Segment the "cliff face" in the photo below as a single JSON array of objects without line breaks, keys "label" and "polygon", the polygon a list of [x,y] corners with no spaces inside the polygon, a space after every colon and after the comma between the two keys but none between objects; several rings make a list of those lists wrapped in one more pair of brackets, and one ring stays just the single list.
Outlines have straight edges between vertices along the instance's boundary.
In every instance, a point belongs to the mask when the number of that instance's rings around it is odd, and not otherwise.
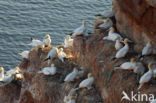
[{"label": "cliff face", "polygon": [[[48,66],[47,62],[43,62],[47,54],[50,49],[48,48],[40,49],[40,52],[36,49],[31,50],[28,60],[23,60],[19,65],[23,72],[25,78],[21,85],[17,83],[12,83],[0,88],[0,103],[63,103],[64,96],[68,94],[72,88],[76,88],[83,79],[87,77],[87,72],[92,72],[95,78],[95,82],[92,89],[90,90],[83,89],[77,92],[77,103],[126,103],[130,102],[125,100],[121,101],[123,91],[130,95],[131,91],[138,93],[137,89],[139,84],[138,83],[140,76],[135,74],[131,71],[125,71],[121,70],[115,71],[114,75],[110,79],[110,81],[108,81],[113,68],[130,59],[132,57],[137,57],[148,40],[153,40],[153,46],[156,47],[156,28],[156,0],[114,0],[113,4],[114,6],[116,23],[116,27],[118,31],[123,37],[127,37],[131,39],[134,43],[130,44],[130,51],[126,57],[119,60],[111,61],[117,51],[114,48],[114,42],[108,41],[103,41],[102,38],[107,35],[107,32],[103,31],[98,32],[90,38],[80,37],[75,38],[72,50],[73,58],[65,61],[64,63],[57,59],[53,61],[53,62],[57,68],[57,74],[53,76],[46,76],[36,73],[42,68]],[[68,73],[72,71],[73,67],[79,67],[83,65],[85,69],[85,73],[83,77],[69,84],[65,84],[63,81],[65,77]],[[156,95],[155,82],[156,82],[154,78],[152,79],[140,93],[152,94]],[[152,55],[144,58],[143,63],[146,66],[151,61],[156,62],[156,56]],[[66,53],[70,53],[71,52],[65,49]],[[97,25],[95,21],[95,26]],[[138,61],[140,59],[135,59]],[[143,103],[148,103],[144,101]]]}]

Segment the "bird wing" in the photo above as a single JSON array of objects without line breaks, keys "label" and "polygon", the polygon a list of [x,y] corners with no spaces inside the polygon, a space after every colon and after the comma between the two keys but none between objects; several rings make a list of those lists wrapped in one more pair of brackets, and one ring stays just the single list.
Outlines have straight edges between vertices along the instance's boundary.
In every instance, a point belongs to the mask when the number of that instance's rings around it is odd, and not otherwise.
[{"label": "bird wing", "polygon": [[75,78],[77,74],[78,73],[75,73],[74,71],[72,72],[66,76],[67,77],[63,80],[65,81],[69,82],[67,81],[73,81]]},{"label": "bird wing", "polygon": [[87,87],[91,85],[93,82],[93,78],[91,77],[92,78],[88,78],[84,80],[79,84],[79,88]]},{"label": "bird wing", "polygon": [[148,46],[145,46],[142,51],[142,55],[147,55],[151,54],[152,50],[152,47]]},{"label": "bird wing", "polygon": [[152,71],[149,71],[145,73],[140,79],[139,83],[142,84],[140,83],[145,83],[149,81],[152,77]]},{"label": "bird wing", "polygon": [[122,48],[117,52],[115,57],[117,58],[121,58],[125,56],[127,53],[129,49],[129,48],[125,46]]}]

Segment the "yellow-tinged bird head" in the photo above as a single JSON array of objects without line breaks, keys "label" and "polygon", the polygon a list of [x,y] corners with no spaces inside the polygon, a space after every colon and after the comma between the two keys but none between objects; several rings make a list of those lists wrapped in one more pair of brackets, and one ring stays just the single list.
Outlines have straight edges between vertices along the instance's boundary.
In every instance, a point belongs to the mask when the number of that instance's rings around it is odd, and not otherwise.
[{"label": "yellow-tinged bird head", "polygon": [[128,40],[126,37],[124,40],[124,44],[126,45]]},{"label": "yellow-tinged bird head", "polygon": [[152,68],[152,63],[151,61],[148,65],[148,69],[151,70]]},{"label": "yellow-tinged bird head", "polygon": [[22,74],[17,74],[15,75],[16,79],[21,80],[25,79],[24,78],[24,75]]},{"label": "yellow-tinged bird head", "polygon": [[46,38],[50,38],[50,34],[48,34],[44,37]]},{"label": "yellow-tinged bird head", "polygon": [[86,25],[86,21],[84,19],[82,22],[83,27],[84,26]]},{"label": "yellow-tinged bird head", "polygon": [[78,70],[76,67],[73,69],[74,71]]},{"label": "yellow-tinged bird head", "polygon": [[113,32],[111,33],[115,32],[115,28],[114,27],[110,27],[110,32]]},{"label": "yellow-tinged bird head", "polygon": [[88,78],[92,77],[92,74],[90,73],[88,73]]},{"label": "yellow-tinged bird head", "polygon": [[0,72],[4,71],[4,68],[2,67],[0,67]]},{"label": "yellow-tinged bird head", "polygon": [[14,70],[16,71],[20,71],[20,68],[19,67],[15,67]]},{"label": "yellow-tinged bird head", "polygon": [[152,45],[152,42],[149,40],[147,44],[150,46]]},{"label": "yellow-tinged bird head", "polygon": [[131,58],[130,61],[132,64],[135,62],[135,58]]},{"label": "yellow-tinged bird head", "polygon": [[72,38],[70,37],[72,36],[68,35],[65,37],[69,40]]}]

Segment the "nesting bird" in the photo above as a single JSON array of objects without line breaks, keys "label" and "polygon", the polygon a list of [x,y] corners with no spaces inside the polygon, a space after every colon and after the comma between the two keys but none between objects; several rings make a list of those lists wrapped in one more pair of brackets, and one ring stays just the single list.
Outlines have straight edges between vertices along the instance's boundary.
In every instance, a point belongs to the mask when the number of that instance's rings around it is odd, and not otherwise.
[{"label": "nesting bird", "polygon": [[20,53],[17,53],[22,56],[22,57],[27,59],[29,54],[29,51],[24,51]]},{"label": "nesting bird", "polygon": [[114,70],[119,69],[129,70],[133,70],[135,67],[135,59],[133,58],[131,58],[130,62],[126,62],[120,65],[120,67],[115,67]]},{"label": "nesting bird", "polygon": [[114,12],[112,7],[112,10],[105,10],[103,13],[94,15],[96,16],[100,16],[104,18],[109,18],[113,17],[115,13]]},{"label": "nesting bird", "polygon": [[91,89],[91,87],[94,81],[94,78],[91,73],[88,73],[88,78],[84,80],[79,84],[79,88],[86,88]]},{"label": "nesting bird", "polygon": [[98,28],[103,29],[107,29],[113,26],[113,21],[112,23],[111,19],[107,18],[108,19],[104,19],[104,22],[98,26]]},{"label": "nesting bird", "polygon": [[152,63],[149,63],[148,66],[149,71],[145,73],[145,74],[141,76],[139,83],[140,84],[138,88],[139,91],[142,87],[143,85],[144,84],[146,83],[149,82],[152,77],[153,72],[152,71]]},{"label": "nesting bird", "polygon": [[144,48],[143,48],[142,52],[142,56],[144,56],[152,54],[152,48],[151,41],[148,41],[148,42]]},{"label": "nesting bird", "polygon": [[48,47],[51,45],[51,39],[50,34],[47,34],[43,40],[44,45]]},{"label": "nesting bird", "polygon": [[73,38],[72,40],[70,35],[67,35],[64,41],[64,48],[67,48],[72,47],[73,43]]},{"label": "nesting bird", "polygon": [[114,59],[118,59],[124,57],[125,57],[129,50],[129,46],[127,42],[128,39],[126,38],[125,40],[124,38],[124,42],[125,46],[118,51],[117,52]]},{"label": "nesting bird", "polygon": [[66,58],[66,54],[63,50],[63,48],[60,48],[58,51],[58,57],[63,63]]},{"label": "nesting bird", "polygon": [[74,68],[74,70],[66,76],[64,80],[65,82],[69,82],[74,81],[74,80],[76,77],[78,73],[78,72],[77,68]]},{"label": "nesting bird", "polygon": [[116,50],[120,50],[123,46],[121,43],[120,37],[119,36],[116,40],[115,47]]},{"label": "nesting bird", "polygon": [[58,51],[59,51],[57,47],[53,47],[49,52],[45,60],[46,62],[48,59],[48,64],[51,62],[49,61],[57,57],[58,53]]},{"label": "nesting bird", "polygon": [[104,37],[103,40],[108,40],[115,41],[119,36],[121,42],[123,39],[120,35],[121,34],[115,33],[115,31],[114,27],[111,27],[109,30],[108,36]]},{"label": "nesting bird", "polygon": [[51,64],[51,67],[46,67],[44,68],[40,71],[37,73],[43,73],[45,75],[55,75],[56,73],[56,68],[54,64]]},{"label": "nesting bird", "polygon": [[81,36],[85,35],[86,31],[86,21],[84,19],[82,22],[82,25],[78,28],[73,31],[72,36],[72,37]]}]

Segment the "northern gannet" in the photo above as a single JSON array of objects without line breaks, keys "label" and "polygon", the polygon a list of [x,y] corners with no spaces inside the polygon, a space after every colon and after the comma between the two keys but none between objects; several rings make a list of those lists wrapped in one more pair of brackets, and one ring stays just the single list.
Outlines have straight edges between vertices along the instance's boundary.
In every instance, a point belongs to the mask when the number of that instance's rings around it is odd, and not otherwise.
[{"label": "northern gannet", "polygon": [[91,87],[94,81],[94,78],[91,73],[88,73],[88,78],[84,80],[79,84],[79,88],[86,88],[91,89]]},{"label": "northern gannet", "polygon": [[57,57],[58,53],[58,51],[59,51],[57,47],[53,47],[49,52],[45,60],[46,62],[48,59],[48,64],[51,62],[49,61]]},{"label": "northern gannet", "polygon": [[116,40],[115,47],[116,50],[118,50],[122,48],[123,46],[121,43],[120,37],[119,36]]},{"label": "northern gannet", "polygon": [[98,26],[98,28],[103,29],[107,29],[113,26],[113,24],[111,20],[112,19],[106,18],[108,19],[104,19],[104,22]]},{"label": "northern gannet", "polygon": [[72,47],[73,43],[73,38],[72,40],[70,35],[67,35],[64,41],[64,48],[67,48]]},{"label": "northern gannet", "polygon": [[51,39],[50,34],[47,34],[43,40],[43,42],[45,45],[45,46],[49,47],[51,44]]},{"label": "northern gannet", "polygon": [[28,58],[29,52],[30,51],[24,51],[20,53],[17,53],[22,56],[24,58]]},{"label": "northern gannet", "polygon": [[142,56],[150,55],[152,52],[152,48],[151,41],[148,41],[148,42],[144,48],[143,48],[142,52]]},{"label": "northern gannet", "polygon": [[78,72],[77,68],[74,68],[74,70],[66,76],[64,80],[65,82],[69,82],[74,81],[74,80],[76,77],[78,73]]},{"label": "northern gannet", "polygon": [[149,71],[147,72],[143,75],[141,77],[139,82],[140,84],[138,88],[139,91],[145,82],[146,83],[149,82],[152,77],[153,72],[152,69],[152,63],[149,63],[148,66]]},{"label": "northern gannet", "polygon": [[0,67],[0,81],[2,81],[4,77],[4,68],[2,67]]},{"label": "northern gannet", "polygon": [[29,44],[27,44],[35,47],[40,45],[44,45],[44,42],[43,42],[39,40],[33,39],[31,43]]},{"label": "northern gannet", "polygon": [[115,13],[114,14],[113,8],[110,10],[105,10],[103,13],[94,15],[96,16],[100,16],[104,18],[109,18],[113,17]]},{"label": "northern gannet", "polygon": [[55,75],[56,73],[56,68],[54,64],[51,64],[51,67],[46,67],[44,68],[40,71],[37,73],[43,73],[45,75]]},{"label": "northern gannet", "polygon": [[131,58],[130,62],[126,62],[120,65],[120,67],[115,67],[114,70],[119,69],[129,70],[133,70],[135,67],[135,59],[133,58]]},{"label": "northern gannet", "polygon": [[125,57],[129,50],[129,46],[127,42],[128,39],[126,39],[128,38],[124,39],[124,42],[125,46],[118,51],[117,52],[115,56],[115,59],[119,59],[120,58]]},{"label": "northern gannet", "polygon": [[58,57],[63,63],[66,58],[66,54],[63,50],[63,48],[60,48],[58,51]]},{"label": "northern gannet", "polygon": [[72,36],[73,37],[84,35],[86,32],[86,21],[84,19],[82,22],[82,25],[78,28],[73,31]]},{"label": "northern gannet", "polygon": [[12,75],[17,73],[21,73],[19,72],[21,71],[19,67],[15,67],[14,69],[9,69],[11,70],[6,71],[6,75]]},{"label": "northern gannet", "polygon": [[109,30],[108,36],[104,37],[103,40],[108,40],[115,41],[119,36],[121,42],[123,39],[120,35],[121,34],[115,33],[115,31],[114,27],[111,27]]},{"label": "northern gannet", "polygon": [[145,69],[144,65],[140,62],[136,62],[135,64],[135,68],[133,70],[134,73],[138,74],[143,75],[145,71]]}]

